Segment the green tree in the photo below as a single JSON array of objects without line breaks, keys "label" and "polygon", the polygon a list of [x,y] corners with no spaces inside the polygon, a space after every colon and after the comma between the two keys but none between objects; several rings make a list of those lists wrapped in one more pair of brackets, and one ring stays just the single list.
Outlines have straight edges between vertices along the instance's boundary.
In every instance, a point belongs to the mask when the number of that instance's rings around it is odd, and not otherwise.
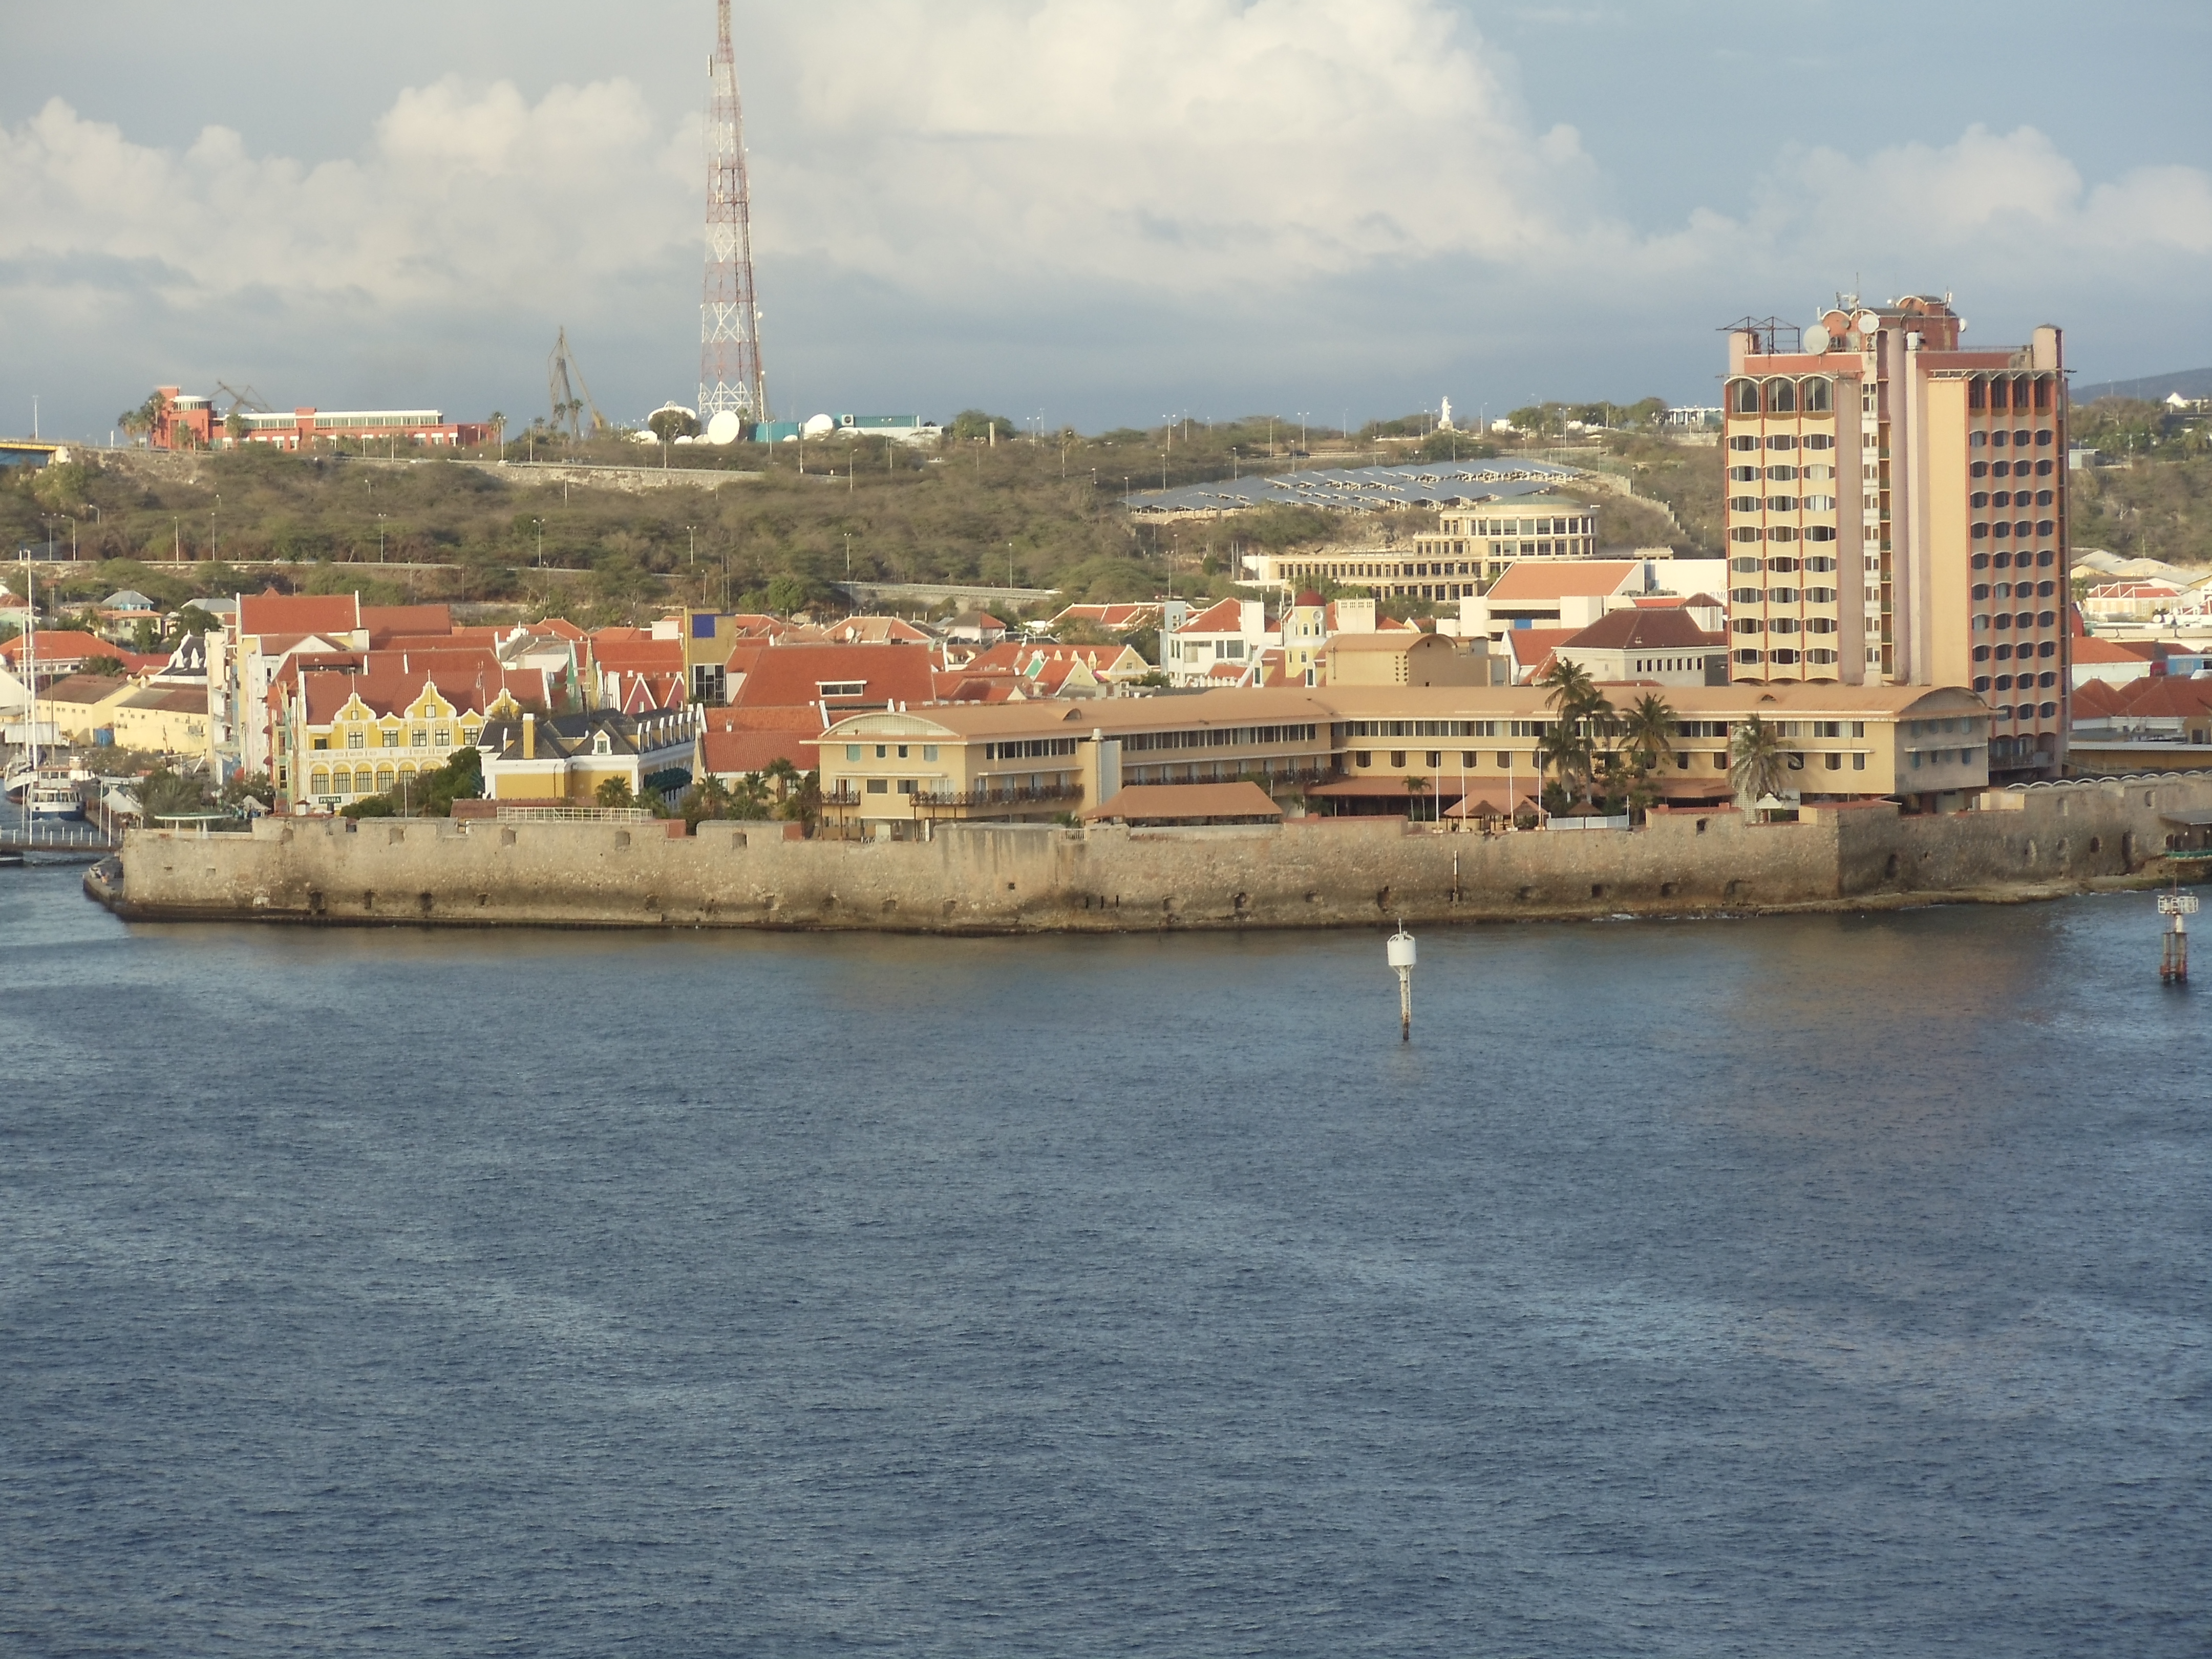
[{"label": "green tree", "polygon": [[697,435],[701,428],[697,418],[689,410],[674,408],[664,408],[654,411],[647,422],[653,435],[665,446],[679,436],[693,437]]},{"label": "green tree", "polygon": [[1787,753],[1775,728],[1754,714],[1736,727],[1731,745],[1730,783],[1740,805],[1747,810],[1757,799],[1780,794],[1787,767]]},{"label": "green tree", "polygon": [[242,813],[248,800],[257,802],[264,811],[274,807],[276,788],[267,775],[257,775],[240,770],[232,775],[223,787],[217,798],[219,804],[229,811]]},{"label": "green tree", "polygon": [[105,653],[98,653],[83,659],[78,672],[94,676],[119,677],[125,672],[125,665],[119,657]]},{"label": "green tree", "polygon": [[767,588],[768,603],[771,611],[787,615],[793,615],[828,598],[829,591],[825,585],[809,576],[787,574],[771,578]]},{"label": "green tree", "polygon": [[[1588,793],[1592,758],[1589,744],[1572,721],[1563,720],[1551,722],[1537,744],[1540,775],[1547,771],[1556,775],[1559,805],[1551,810],[1564,811],[1571,809],[1577,798]],[[1554,799],[1546,791],[1547,801]]]},{"label": "green tree", "polygon": [[594,798],[599,807],[611,809],[634,808],[638,804],[627,780],[618,776],[604,780],[594,791]]},{"label": "green tree", "polygon": [[1630,778],[1630,805],[1635,811],[1646,811],[1657,798],[1650,775],[1674,755],[1673,740],[1678,716],[1662,694],[1647,691],[1631,704],[1623,717],[1621,740],[1628,762]]},{"label": "green tree", "polygon": [[180,774],[164,765],[157,767],[141,781],[137,793],[148,825],[164,817],[179,817],[210,811],[214,803],[204,776],[196,774]]},{"label": "green tree", "polygon": [[988,439],[994,434],[1000,438],[1011,438],[1017,429],[1012,420],[979,410],[971,409],[960,411],[946,431],[955,440]]},{"label": "green tree", "polygon": [[1547,700],[1559,716],[1540,742],[1540,755],[1558,769],[1560,784],[1572,803],[1578,786],[1583,800],[1589,800],[1594,788],[1597,749],[1595,741],[1603,722],[1611,719],[1614,711],[1584,666],[1557,654],[1538,683],[1547,688]]}]

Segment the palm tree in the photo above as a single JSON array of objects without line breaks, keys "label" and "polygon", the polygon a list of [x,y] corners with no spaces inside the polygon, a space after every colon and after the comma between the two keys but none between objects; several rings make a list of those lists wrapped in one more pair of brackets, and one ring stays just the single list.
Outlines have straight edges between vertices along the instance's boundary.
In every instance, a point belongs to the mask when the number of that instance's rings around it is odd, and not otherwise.
[{"label": "palm tree", "polygon": [[1604,702],[1588,670],[1577,662],[1555,654],[1551,663],[1537,683],[1547,689],[1547,701],[1564,720],[1582,719],[1592,704]]},{"label": "palm tree", "polygon": [[1661,694],[1648,691],[1630,706],[1625,717],[1622,733],[1632,781],[1631,794],[1632,806],[1647,809],[1656,795],[1649,781],[1649,774],[1673,754],[1672,739],[1678,716]]},{"label": "palm tree", "polygon": [[1547,699],[1560,717],[1545,739],[1545,752],[1559,763],[1562,786],[1568,791],[1571,805],[1577,779],[1583,796],[1588,800],[1594,789],[1595,745],[1601,722],[1611,719],[1615,710],[1598,689],[1586,667],[1557,655],[1538,683],[1548,688]]},{"label": "palm tree", "polygon": [[1754,714],[1736,728],[1732,745],[1731,784],[1740,805],[1747,805],[1769,796],[1779,794],[1788,760],[1776,730]]},{"label": "palm tree", "polygon": [[1571,806],[1579,789],[1586,796],[1591,761],[1590,744],[1573,720],[1552,721],[1539,741],[1538,756],[1540,768],[1539,796],[1542,796],[1541,770],[1554,769],[1568,805]]},{"label": "palm tree", "polygon": [[1672,740],[1679,716],[1661,694],[1648,691],[1631,704],[1626,714],[1622,736],[1628,751],[1640,768],[1647,769],[1673,756]]},{"label": "palm tree", "polygon": [[1409,775],[1406,781],[1406,787],[1412,799],[1413,810],[1412,816],[1414,821],[1419,821],[1419,810],[1420,802],[1427,796],[1430,790],[1430,781],[1425,777],[1419,775]]}]

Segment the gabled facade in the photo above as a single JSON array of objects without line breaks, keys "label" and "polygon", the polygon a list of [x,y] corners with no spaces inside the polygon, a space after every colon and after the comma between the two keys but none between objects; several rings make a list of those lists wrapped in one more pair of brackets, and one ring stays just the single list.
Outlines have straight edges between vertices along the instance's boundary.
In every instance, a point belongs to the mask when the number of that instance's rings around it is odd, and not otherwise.
[{"label": "gabled facade", "polygon": [[611,780],[619,780],[635,798],[653,788],[672,799],[689,787],[698,769],[699,710],[688,707],[639,719],[602,708],[542,718],[531,710],[488,721],[479,740],[487,798],[509,805],[595,808],[599,787]]},{"label": "gabled facade", "polygon": [[1171,683],[1181,686],[1219,684],[1224,668],[1233,681],[1255,678],[1262,651],[1282,641],[1279,634],[1269,628],[1264,601],[1229,597],[1194,612],[1181,600],[1166,602],[1161,635],[1161,668]]}]

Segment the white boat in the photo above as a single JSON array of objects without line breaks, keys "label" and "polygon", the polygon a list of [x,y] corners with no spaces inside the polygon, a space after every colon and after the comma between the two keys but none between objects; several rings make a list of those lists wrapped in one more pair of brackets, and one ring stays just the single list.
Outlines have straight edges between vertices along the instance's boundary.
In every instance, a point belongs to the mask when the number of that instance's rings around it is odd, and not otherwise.
[{"label": "white boat", "polygon": [[47,774],[29,786],[24,805],[25,816],[32,821],[84,820],[85,806],[77,787],[65,778]]},{"label": "white boat", "polygon": [[18,765],[9,772],[5,779],[4,792],[6,799],[11,802],[20,803],[24,799],[27,790],[38,776],[38,769],[34,763],[27,762]]}]

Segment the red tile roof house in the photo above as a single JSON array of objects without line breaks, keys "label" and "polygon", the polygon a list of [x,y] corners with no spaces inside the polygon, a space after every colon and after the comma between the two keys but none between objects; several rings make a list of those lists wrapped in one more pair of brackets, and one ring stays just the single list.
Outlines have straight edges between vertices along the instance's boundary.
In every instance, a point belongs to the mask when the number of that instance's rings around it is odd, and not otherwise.
[{"label": "red tile roof house", "polygon": [[2212,765],[2212,678],[2158,675],[2117,684],[2090,680],[2075,692],[2070,704],[2069,763],[2076,772],[2122,775],[2132,772],[2192,770]]},{"label": "red tile roof house", "polygon": [[368,652],[356,667],[331,670],[286,663],[268,694],[279,749],[275,777],[288,805],[334,806],[360,795],[381,793],[403,775],[413,775],[443,766],[455,749],[472,745],[487,720],[502,714],[548,708],[546,678],[541,671],[507,668],[487,648],[434,652]]},{"label": "red tile roof house", "polygon": [[[1270,629],[1263,601],[1229,597],[1192,614],[1176,601],[1167,604],[1161,639],[1161,669],[1177,685],[1215,685],[1240,683],[1256,674],[1261,654],[1266,648],[1284,643],[1279,629]],[[1217,675],[1218,665],[1233,665],[1234,675]]]},{"label": "red tile roof house", "polygon": [[1156,601],[1126,604],[1077,604],[1068,605],[1051,618],[1047,627],[1057,629],[1076,623],[1086,623],[1109,632],[1124,633],[1159,626],[1162,619],[1162,602]]},{"label": "red tile roof house", "polygon": [[1704,629],[1685,609],[1648,610],[1637,608],[1613,611],[1552,647],[1553,656],[1577,663],[1598,682],[1674,686],[1725,685],[1728,682],[1727,635]]},{"label": "red tile roof house", "polygon": [[19,682],[27,662],[42,686],[77,672],[85,660],[96,656],[118,657],[118,647],[89,634],[74,630],[38,629],[27,635],[20,635],[0,644],[0,659]]},{"label": "red tile roof house", "polygon": [[935,700],[936,655],[925,647],[906,644],[808,644],[775,645],[757,649],[742,680],[729,695],[732,708],[811,709],[824,726],[846,714]]},{"label": "red tile roof house", "polygon": [[1638,561],[1578,560],[1575,561],[1521,561],[1511,564],[1484,595],[1462,600],[1462,634],[1484,634],[1495,641],[1512,629],[1551,627],[1579,629],[1595,622],[1615,606],[1608,601],[1626,603],[1644,593],[1645,566]]},{"label": "red tile roof house", "polygon": [[370,641],[357,595],[288,595],[271,591],[236,596],[234,617],[226,623],[219,650],[210,637],[210,716],[218,751],[234,744],[241,769],[256,775],[271,775],[276,737],[268,723],[269,689],[285,659],[295,653],[367,650]]},{"label": "red tile roof house", "polygon": [[2090,635],[2075,637],[2070,648],[2072,686],[2078,691],[2093,680],[2118,685],[2152,675],[2154,655],[2148,643],[2116,641]]},{"label": "red tile roof house", "polygon": [[1046,671],[1078,664],[1089,673],[1089,685],[1127,684],[1142,678],[1152,668],[1131,646],[1007,641],[977,653],[963,665],[963,672],[971,675],[1009,674],[1023,677],[1036,684],[1057,684],[1063,676],[1048,676]]}]

